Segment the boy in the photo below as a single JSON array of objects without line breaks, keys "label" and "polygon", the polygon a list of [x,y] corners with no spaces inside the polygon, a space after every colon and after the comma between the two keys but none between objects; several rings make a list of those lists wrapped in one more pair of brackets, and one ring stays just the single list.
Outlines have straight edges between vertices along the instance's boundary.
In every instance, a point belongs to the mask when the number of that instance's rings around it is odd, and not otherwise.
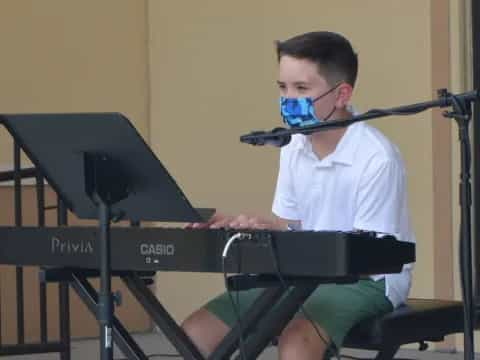
[{"label": "boy", "polygon": [[[342,128],[305,135],[294,135],[290,143],[281,149],[279,173],[272,209],[276,219],[267,219],[243,215],[233,218],[216,214],[207,224],[193,224],[193,227],[210,227],[255,228],[285,230],[292,228],[307,230],[364,230],[395,235],[400,240],[415,241],[409,222],[404,166],[398,150],[379,131],[362,122]],[[329,32],[313,32],[300,35],[276,44],[279,67],[278,83],[281,97],[281,111],[286,123],[295,126],[351,117],[352,113],[348,105],[357,77],[357,57],[347,39],[338,34]],[[354,324],[366,318],[388,312],[406,300],[411,281],[411,265],[406,265],[401,273],[373,276],[353,284],[321,284],[303,305],[317,327],[318,333],[310,321],[300,314],[292,319],[280,335],[278,348],[281,359],[321,359],[330,345],[339,349],[345,336]],[[236,321],[228,296],[224,293],[186,319],[182,326],[203,354],[209,355]],[[240,293],[241,313],[252,303],[260,290],[256,289]],[[288,110],[301,105],[305,111],[302,117],[297,117]]]}]

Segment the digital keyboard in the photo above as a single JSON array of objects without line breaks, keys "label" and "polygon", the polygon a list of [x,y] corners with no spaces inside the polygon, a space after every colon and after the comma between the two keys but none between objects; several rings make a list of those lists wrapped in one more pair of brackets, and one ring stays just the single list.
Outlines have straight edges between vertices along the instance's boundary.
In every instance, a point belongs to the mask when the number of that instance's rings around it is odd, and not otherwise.
[{"label": "digital keyboard", "polygon": [[[211,272],[216,273],[225,271],[230,273],[277,274],[277,267],[283,275],[294,276],[339,277],[400,272],[403,265],[415,261],[415,244],[399,241],[389,235],[378,239],[375,233],[365,232],[305,231],[269,231],[194,229],[147,227],[139,228],[112,227],[111,232],[111,270]],[[99,269],[100,255],[97,247],[98,228],[94,227],[0,227],[0,264],[51,266]],[[222,253],[228,240],[236,233],[240,233],[229,249],[224,264],[222,264]]]}]

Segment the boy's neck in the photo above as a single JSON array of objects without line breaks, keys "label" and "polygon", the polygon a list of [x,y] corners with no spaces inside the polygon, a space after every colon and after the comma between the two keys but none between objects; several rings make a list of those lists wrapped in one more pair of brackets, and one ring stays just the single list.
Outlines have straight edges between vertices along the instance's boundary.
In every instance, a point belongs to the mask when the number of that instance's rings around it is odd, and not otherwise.
[{"label": "boy's neck", "polygon": [[[343,136],[347,129],[347,127],[341,127],[343,128],[334,129],[326,131],[320,131],[313,134],[309,136],[312,146],[313,150],[317,157],[321,160],[333,152]],[[353,115],[345,109],[344,109],[336,113],[335,113],[331,120],[341,120],[350,118]]]}]

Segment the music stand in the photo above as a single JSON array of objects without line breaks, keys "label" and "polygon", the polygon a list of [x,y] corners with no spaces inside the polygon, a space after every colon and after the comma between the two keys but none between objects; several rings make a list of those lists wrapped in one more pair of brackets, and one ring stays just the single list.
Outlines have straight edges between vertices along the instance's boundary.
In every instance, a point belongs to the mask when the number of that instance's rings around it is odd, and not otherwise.
[{"label": "music stand", "polygon": [[113,352],[111,329],[114,310],[111,289],[110,251],[110,225],[112,220],[127,219],[134,221],[149,221],[190,222],[205,221],[200,212],[207,217],[212,213],[213,209],[203,209],[196,211],[171,176],[126,117],[118,113],[72,113],[70,114],[22,114],[0,115],[0,120],[72,212],[82,219],[99,219],[100,275],[100,286],[97,317],[100,327],[100,352],[102,360],[112,360]]}]

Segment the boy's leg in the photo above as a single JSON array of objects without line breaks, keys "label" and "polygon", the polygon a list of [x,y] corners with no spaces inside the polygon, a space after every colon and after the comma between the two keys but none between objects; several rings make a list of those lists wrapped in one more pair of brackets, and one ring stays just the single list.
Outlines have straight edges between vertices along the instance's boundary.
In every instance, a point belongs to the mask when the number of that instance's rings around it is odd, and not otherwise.
[{"label": "boy's leg", "polygon": [[[382,314],[392,310],[392,305],[385,296],[385,283],[383,279],[377,282],[370,280],[362,280],[355,284],[341,285],[330,284],[320,285],[317,289],[307,300],[304,305],[308,315],[316,325],[318,333],[313,327],[309,319],[301,313],[291,321],[283,331],[279,339],[279,350],[281,359],[321,359],[324,355],[326,350],[332,345],[338,349],[342,346],[343,339],[354,324],[369,317]],[[211,301],[203,308],[199,310],[186,319],[182,326],[194,343],[204,355],[210,354],[237,321],[228,293],[224,293]],[[241,315],[245,312],[258,296],[263,289],[254,289],[240,292],[238,296],[237,312]],[[234,302],[237,301],[236,293],[233,293]],[[319,338],[318,331],[323,339]]]},{"label": "boy's leg", "polygon": [[212,353],[230,329],[224,322],[204,308],[201,308],[189,316],[182,324],[182,328],[196,346],[203,356],[207,357]]},{"label": "boy's leg", "polygon": [[[357,323],[369,317],[376,316],[389,312],[393,309],[392,305],[385,295],[385,280],[375,281],[368,279],[354,284],[342,285],[328,284],[319,286],[316,290],[305,302],[304,307],[307,313],[307,317],[301,313],[289,323],[280,336],[279,343],[280,359],[321,359],[324,355],[326,350],[331,346],[335,349],[340,349],[344,338],[350,329]],[[308,317],[316,324],[323,340],[319,336]]]},{"label": "boy's leg", "polygon": [[[315,323],[317,329],[313,328],[313,324],[307,319],[301,317],[297,317],[292,319],[282,332],[278,343],[279,359],[284,360],[298,359],[307,360],[322,360],[330,345],[330,338],[325,329],[321,328],[318,324]],[[319,340],[321,336],[323,340]]]},{"label": "boy's leg", "polygon": [[[223,293],[209,302],[202,308],[191,315],[182,323],[182,327],[186,333],[204,356],[210,355],[237,321],[236,314],[232,306],[232,302],[227,293]],[[232,296],[239,315],[242,316],[263,290],[264,289],[251,289],[253,290],[242,291],[238,293],[232,291]]]}]

